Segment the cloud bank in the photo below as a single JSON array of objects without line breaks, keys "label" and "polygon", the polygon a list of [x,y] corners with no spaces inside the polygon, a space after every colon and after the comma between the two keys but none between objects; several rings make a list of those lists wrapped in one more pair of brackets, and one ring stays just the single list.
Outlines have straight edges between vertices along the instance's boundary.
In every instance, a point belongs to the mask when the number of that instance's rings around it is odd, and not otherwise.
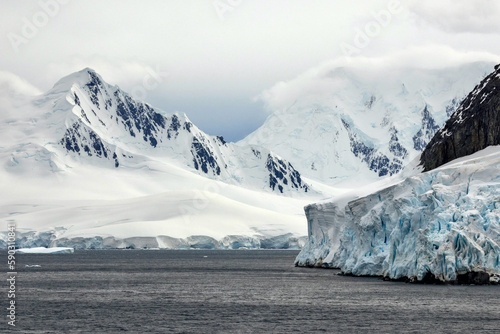
[{"label": "cloud bank", "polygon": [[418,72],[418,70],[441,70],[475,62],[485,62],[495,64],[500,63],[500,55],[484,52],[461,52],[446,46],[436,45],[428,45],[423,47],[414,47],[378,57],[341,57],[324,63],[308,70],[291,80],[279,82],[259,95],[255,99],[263,102],[269,112],[286,110],[299,99],[304,98],[314,101],[314,99],[323,100],[323,97],[333,93],[345,83],[342,78],[344,68],[348,69],[364,82],[370,82],[375,86],[383,85],[384,78],[389,77],[402,78],[404,73],[410,71]]}]

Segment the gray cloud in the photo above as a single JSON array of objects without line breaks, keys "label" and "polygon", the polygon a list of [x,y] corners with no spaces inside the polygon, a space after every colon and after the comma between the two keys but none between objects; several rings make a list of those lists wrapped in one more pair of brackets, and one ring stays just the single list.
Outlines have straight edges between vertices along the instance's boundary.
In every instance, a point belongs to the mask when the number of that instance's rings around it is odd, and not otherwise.
[{"label": "gray cloud", "polygon": [[410,48],[379,57],[366,57],[338,58],[320,65],[301,74],[292,80],[279,82],[269,89],[262,92],[257,98],[264,103],[267,109],[271,111],[285,110],[294,104],[299,98],[307,105],[312,104],[316,98],[321,101],[338,89],[342,89],[345,83],[342,79],[342,70],[347,67],[351,73],[356,73],[358,78],[363,78],[364,82],[372,83],[374,87],[384,85],[380,78],[391,76],[397,78],[402,77],[402,73],[410,69],[441,69],[459,66],[465,64],[480,61],[495,63],[500,63],[500,55],[483,52],[461,52],[449,47],[437,45],[425,45],[427,46]]},{"label": "gray cloud", "polygon": [[5,95],[18,95],[31,96],[41,94],[41,90],[34,86],[30,83],[22,78],[10,72],[4,71],[0,71],[0,94]]},{"label": "gray cloud", "polygon": [[409,7],[410,11],[417,15],[420,19],[449,33],[464,33],[468,32],[472,33],[497,34],[500,32],[500,2],[493,0],[442,0],[438,1],[412,1]]},{"label": "gray cloud", "polygon": [[[251,1],[221,1],[232,6],[221,18],[212,1],[201,0],[185,1],[149,1],[146,6],[142,1],[127,0],[89,1],[73,1],[61,5],[43,23],[44,4],[53,4],[62,0],[18,1],[4,2],[0,16],[0,69],[17,74],[45,92],[61,77],[85,67],[92,67],[108,81],[128,91],[135,90],[146,100],[167,111],[185,111],[193,121],[199,120],[201,128],[212,133],[225,135],[234,140],[244,136],[266,116],[259,105],[251,101],[252,97],[281,81],[288,81],[326,61],[342,57],[341,43],[352,43],[357,33],[375,20],[374,14],[388,9],[393,0],[330,1],[326,0],[292,0],[285,2],[259,0]],[[441,46],[472,55],[500,53],[500,47],[490,30],[494,28],[498,31],[498,6],[496,2],[483,0],[450,2],[416,1],[397,1],[403,9],[356,55],[373,59],[396,54],[402,50]],[[169,75],[145,93],[141,89],[145,77],[157,70]],[[23,33],[30,24],[38,25],[33,36],[24,37]],[[26,38],[16,49],[12,44],[12,34]],[[463,31],[474,31],[473,37],[456,34]],[[427,57],[429,64],[444,66],[437,61]],[[406,57],[405,61],[409,64],[416,60]],[[213,117],[206,117],[208,109]]]}]

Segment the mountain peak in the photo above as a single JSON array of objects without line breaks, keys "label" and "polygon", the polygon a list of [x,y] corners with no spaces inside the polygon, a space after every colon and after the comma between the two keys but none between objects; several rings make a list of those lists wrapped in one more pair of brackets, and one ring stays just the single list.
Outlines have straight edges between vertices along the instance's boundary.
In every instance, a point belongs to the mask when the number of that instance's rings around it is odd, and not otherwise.
[{"label": "mountain peak", "polygon": [[[32,137],[45,153],[54,153],[50,159],[49,167],[56,166],[62,171],[82,165],[98,166],[106,169],[113,168],[143,168],[146,163],[170,170],[173,164],[197,174],[231,184],[241,185],[253,189],[284,194],[316,192],[303,181],[299,172],[287,161],[280,158],[268,149],[249,146],[239,146],[227,142],[221,137],[210,136],[199,129],[190,121],[184,113],[167,113],[131,96],[117,86],[110,86],[92,68],[84,68],[59,80],[50,91],[33,102],[34,111],[41,116],[38,120],[36,132]],[[28,156],[36,156],[30,152]]]},{"label": "mountain peak", "polygon": [[62,92],[69,91],[71,87],[75,84],[82,86],[94,81],[101,83],[105,81],[101,77],[94,69],[87,67],[81,70],[70,74],[62,78],[58,81],[56,83],[53,87],[48,93]]},{"label": "mountain peak", "polygon": [[89,67],[85,67],[85,68],[75,73],[84,72],[90,72],[95,73],[97,72],[93,69]]}]

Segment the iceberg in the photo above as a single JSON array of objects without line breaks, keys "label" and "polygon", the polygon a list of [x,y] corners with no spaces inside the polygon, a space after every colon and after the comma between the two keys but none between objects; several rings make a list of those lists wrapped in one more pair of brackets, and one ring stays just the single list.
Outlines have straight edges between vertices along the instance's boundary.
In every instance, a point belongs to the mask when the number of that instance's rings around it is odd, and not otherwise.
[{"label": "iceberg", "polygon": [[16,251],[17,254],[69,254],[74,253],[74,249],[69,247],[53,247],[49,248],[41,247],[37,247],[33,248],[21,248],[17,250]]},{"label": "iceberg", "polygon": [[309,231],[309,240],[294,262],[298,266],[339,267],[344,274],[379,276],[395,279],[406,279],[412,281],[437,281],[459,283],[475,283],[496,282],[500,269],[500,146],[491,146],[470,156],[458,159],[425,173],[419,173],[415,167],[409,177],[404,178],[404,174],[393,178],[390,185],[375,190],[368,194],[352,193],[337,200],[310,205],[305,208]]}]

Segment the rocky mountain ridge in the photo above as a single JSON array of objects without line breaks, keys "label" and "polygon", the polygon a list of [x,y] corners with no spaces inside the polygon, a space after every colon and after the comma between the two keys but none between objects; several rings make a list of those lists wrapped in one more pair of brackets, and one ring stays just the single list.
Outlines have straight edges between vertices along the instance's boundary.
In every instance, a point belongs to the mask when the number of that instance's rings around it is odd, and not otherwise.
[{"label": "rocky mountain ridge", "polygon": [[[261,189],[277,193],[306,193],[310,188],[302,179],[300,173],[289,163],[267,149],[255,145],[242,147],[226,142],[223,137],[207,135],[193,124],[185,115],[180,113],[168,114],[141,101],[137,101],[118,87],[107,84],[95,71],[87,68],[62,79],[47,93],[35,99],[33,104],[37,110],[32,119],[36,120],[36,128],[22,129],[19,131],[30,132],[30,149],[48,157],[52,172],[62,172],[76,163],[87,163],[99,165],[104,168],[118,168],[130,166],[147,160],[162,161],[186,168],[206,177],[255,189]],[[9,169],[13,171],[22,160],[33,155],[24,153],[26,143],[17,143],[12,149]],[[11,121],[11,127],[27,125],[19,121]]]},{"label": "rocky mountain ridge", "polygon": [[455,113],[451,116],[442,129],[440,129],[428,144],[421,156],[420,161],[425,171],[429,171],[455,159],[472,154],[489,146],[494,145],[500,145],[500,65],[496,65],[494,71],[478,84],[462,103]]}]

